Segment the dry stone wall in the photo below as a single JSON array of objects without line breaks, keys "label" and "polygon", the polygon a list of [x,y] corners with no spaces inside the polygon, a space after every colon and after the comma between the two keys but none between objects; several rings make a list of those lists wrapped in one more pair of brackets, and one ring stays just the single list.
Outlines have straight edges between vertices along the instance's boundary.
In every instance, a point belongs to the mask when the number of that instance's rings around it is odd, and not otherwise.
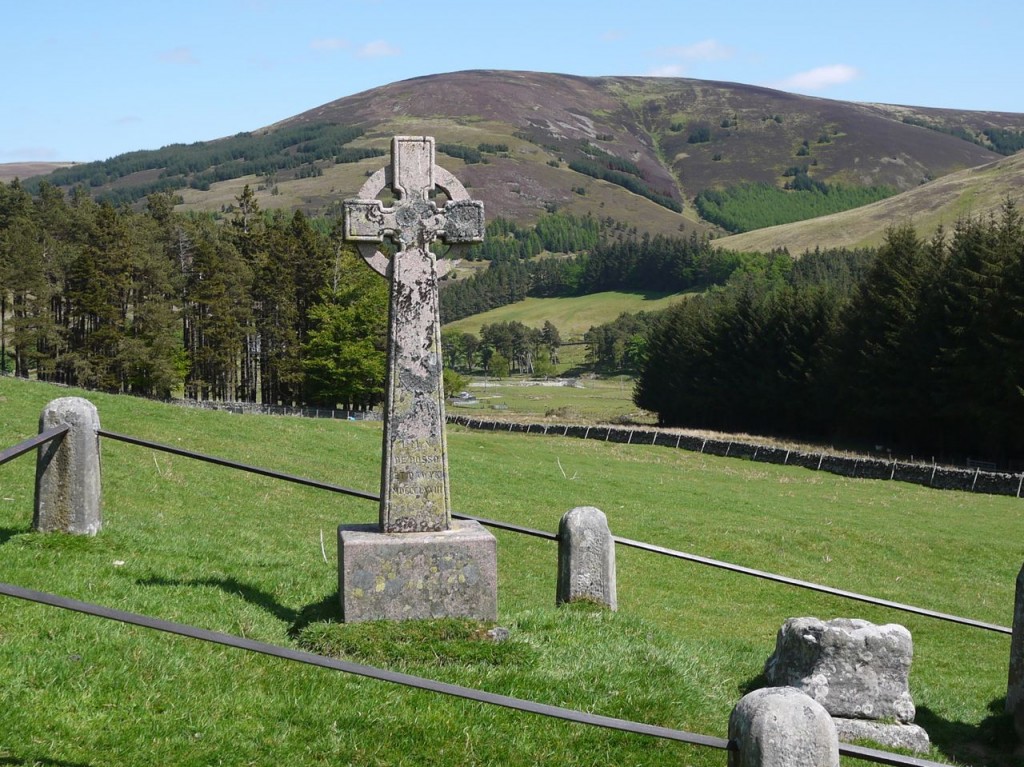
[{"label": "dry stone wall", "polygon": [[1024,483],[1024,473],[1015,474],[910,462],[795,450],[741,441],[716,439],[668,432],[650,427],[630,427],[606,425],[593,426],[565,424],[520,423],[448,414],[447,422],[473,429],[559,436],[619,443],[653,445],[687,450],[716,456],[742,458],[758,462],[797,466],[849,477],[902,481],[935,488],[1020,497]]}]

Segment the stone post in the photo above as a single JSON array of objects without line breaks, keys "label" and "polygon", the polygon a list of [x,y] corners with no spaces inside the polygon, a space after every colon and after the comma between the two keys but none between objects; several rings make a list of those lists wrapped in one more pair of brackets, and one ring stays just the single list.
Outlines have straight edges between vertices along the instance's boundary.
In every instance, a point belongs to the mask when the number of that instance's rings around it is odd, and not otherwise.
[{"label": "stone post", "polygon": [[1024,565],[1016,578],[1015,596],[1008,676],[1008,683],[1005,707],[1005,711],[1013,716],[1014,724],[1019,738],[1024,741]]},{"label": "stone post", "polygon": [[47,404],[40,416],[40,431],[65,424],[71,428],[64,436],[39,447],[37,461],[35,503],[33,527],[36,531],[49,532],[60,531],[74,534],[95,535],[102,528],[101,509],[101,486],[98,431],[100,426],[97,410],[93,404],[82,398],[68,397],[54,400]]},{"label": "stone post", "polygon": [[583,599],[595,602],[615,611],[617,607],[615,554],[614,542],[604,513],[595,507],[577,507],[564,514],[559,525],[558,552],[558,573],[556,603],[561,604]]},{"label": "stone post", "polygon": [[755,690],[741,699],[730,716],[728,730],[729,738],[736,744],[736,750],[729,750],[727,767],[839,767],[839,740],[832,718],[822,706],[806,694],[794,688],[778,687]]}]

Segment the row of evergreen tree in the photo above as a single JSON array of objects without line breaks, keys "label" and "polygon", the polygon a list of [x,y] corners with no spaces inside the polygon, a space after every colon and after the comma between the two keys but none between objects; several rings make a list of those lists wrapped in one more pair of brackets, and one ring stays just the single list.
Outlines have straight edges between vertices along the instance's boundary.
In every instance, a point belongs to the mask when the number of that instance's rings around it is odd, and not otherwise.
[{"label": "row of evergreen tree", "polygon": [[713,247],[709,241],[694,234],[688,237],[649,236],[601,221],[600,237],[588,250],[569,257],[552,256],[529,260],[518,257],[493,257],[489,269],[464,280],[448,281],[441,291],[441,308],[443,321],[450,322],[531,297],[575,296],[615,290],[678,292],[721,283],[735,270],[747,262],[767,258],[759,254],[736,254]]},{"label": "row of evergreen tree", "polygon": [[884,447],[922,455],[955,458],[984,456],[1002,462],[1024,456],[1024,340],[1024,221],[1013,203],[1007,200],[1000,216],[964,221],[924,242],[910,226],[892,228],[875,257],[862,253],[808,255],[781,273],[745,270],[724,286],[667,311],[649,336],[643,368],[634,394],[638,405],[656,412],[662,424],[781,435]]},{"label": "row of evergreen tree", "polygon": [[232,219],[222,226],[208,216],[175,214],[170,193],[151,195],[143,212],[95,201],[79,187],[67,198],[58,188],[44,183],[34,197],[16,182],[0,187],[0,369],[22,376],[109,391],[164,397],[181,390],[190,398],[250,401],[288,405],[310,404],[372,406],[383,394],[388,286],[321,222],[310,221],[302,213],[264,215],[248,186],[240,195]]}]

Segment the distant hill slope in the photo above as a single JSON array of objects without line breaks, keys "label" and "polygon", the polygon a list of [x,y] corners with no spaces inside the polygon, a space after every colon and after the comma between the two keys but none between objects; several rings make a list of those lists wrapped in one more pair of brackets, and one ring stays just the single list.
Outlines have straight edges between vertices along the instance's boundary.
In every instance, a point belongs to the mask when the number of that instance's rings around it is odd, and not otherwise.
[{"label": "distant hill slope", "polygon": [[816,247],[850,247],[879,245],[888,226],[911,223],[923,237],[930,236],[941,225],[948,228],[964,217],[988,215],[997,211],[1009,197],[1024,208],[1024,153],[1018,153],[995,162],[953,173],[891,198],[855,209],[806,221],[767,228],[715,240],[720,247],[740,251],[765,251],[777,248],[787,248],[792,255],[799,255]]},{"label": "distant hill slope", "polygon": [[[814,180],[851,185],[888,185],[906,191],[928,180],[995,161],[1024,131],[1024,114],[944,110],[833,101],[740,84],[672,78],[616,77],[589,78],[556,74],[486,70],[433,75],[398,82],[334,101],[265,128],[217,141],[176,147],[172,174],[166,154],[135,152],[116,175],[100,167],[74,170],[98,191],[129,195],[132,189],[159,183],[182,188],[186,209],[222,210],[231,205],[245,183],[261,188],[259,200],[264,208],[301,208],[314,213],[326,212],[357,191],[367,174],[387,161],[382,157],[358,157],[387,151],[391,135],[434,135],[440,150],[437,161],[456,173],[475,197],[485,201],[489,217],[502,216],[527,224],[545,210],[558,209],[615,218],[652,233],[715,232],[716,228],[698,218],[691,201],[701,190],[749,182],[781,183],[788,168],[805,165]],[[358,129],[356,138],[337,139],[337,149],[317,133],[328,123]],[[259,153],[277,141],[267,163],[244,165],[232,156]]]},{"label": "distant hill slope", "polygon": [[49,174],[58,169],[69,167],[73,163],[59,162],[18,162],[14,163],[0,163],[0,183],[7,183],[15,179],[23,180],[34,177]]}]

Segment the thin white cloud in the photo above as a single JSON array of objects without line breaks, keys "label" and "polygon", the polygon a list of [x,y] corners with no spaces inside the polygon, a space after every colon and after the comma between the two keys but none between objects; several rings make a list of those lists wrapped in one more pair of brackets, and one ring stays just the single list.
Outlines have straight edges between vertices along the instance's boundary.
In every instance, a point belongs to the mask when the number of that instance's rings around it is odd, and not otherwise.
[{"label": "thin white cloud", "polygon": [[345,49],[351,45],[348,40],[341,38],[320,38],[310,41],[310,48],[317,51],[335,51]]},{"label": "thin white cloud", "polygon": [[616,29],[607,31],[601,35],[600,39],[604,42],[616,42],[624,38],[626,33],[621,30]]},{"label": "thin white cloud", "polygon": [[837,64],[820,67],[792,75],[772,85],[772,87],[784,90],[809,91],[820,91],[837,85],[841,85],[860,77],[860,71],[854,67],[843,64]]},{"label": "thin white cloud", "polygon": [[734,55],[734,50],[713,39],[708,39],[686,46],[674,46],[662,49],[658,52],[662,57],[687,61],[717,61],[729,59]]},{"label": "thin white cloud", "polygon": [[173,49],[161,52],[158,57],[161,61],[176,65],[192,65],[200,63],[194,55],[191,48],[184,46],[180,46]]},{"label": "thin white cloud", "polygon": [[682,77],[685,73],[685,69],[682,65],[676,64],[657,66],[649,71],[645,75],[653,77]]},{"label": "thin white cloud", "polygon": [[131,125],[143,122],[142,118],[136,115],[124,115],[114,120],[114,125]]},{"label": "thin white cloud", "polygon": [[383,40],[377,40],[364,45],[358,50],[357,55],[361,58],[376,58],[399,55],[402,51],[395,46]]}]

